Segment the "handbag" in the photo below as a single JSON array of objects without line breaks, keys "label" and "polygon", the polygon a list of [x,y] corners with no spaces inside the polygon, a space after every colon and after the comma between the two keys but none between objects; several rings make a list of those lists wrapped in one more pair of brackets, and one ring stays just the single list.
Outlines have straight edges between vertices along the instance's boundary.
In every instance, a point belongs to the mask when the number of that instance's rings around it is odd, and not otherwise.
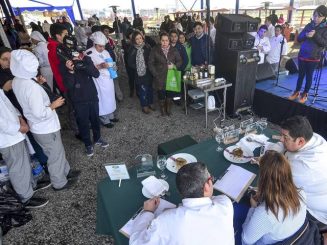
[{"label": "handbag", "polygon": [[168,69],[166,81],[166,91],[180,92],[181,90],[181,71],[179,71],[175,68],[171,69]]}]

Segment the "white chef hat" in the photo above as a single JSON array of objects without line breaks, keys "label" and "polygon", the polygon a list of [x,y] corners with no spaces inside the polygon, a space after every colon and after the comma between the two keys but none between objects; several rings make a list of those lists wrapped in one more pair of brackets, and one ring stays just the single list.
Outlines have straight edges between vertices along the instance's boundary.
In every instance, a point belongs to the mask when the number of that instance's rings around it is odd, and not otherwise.
[{"label": "white chef hat", "polygon": [[38,31],[33,31],[30,36],[32,39],[42,42],[46,42],[46,40],[42,34]]},{"label": "white chef hat", "polygon": [[106,37],[101,31],[96,31],[98,32],[94,32],[91,36],[90,39],[92,40],[94,44],[102,45],[105,46],[105,45],[108,41]]},{"label": "white chef hat", "polygon": [[30,79],[36,77],[38,72],[39,63],[35,55],[29,51],[24,49],[19,49],[21,50],[15,50],[11,52],[10,70],[14,76],[19,78]]}]

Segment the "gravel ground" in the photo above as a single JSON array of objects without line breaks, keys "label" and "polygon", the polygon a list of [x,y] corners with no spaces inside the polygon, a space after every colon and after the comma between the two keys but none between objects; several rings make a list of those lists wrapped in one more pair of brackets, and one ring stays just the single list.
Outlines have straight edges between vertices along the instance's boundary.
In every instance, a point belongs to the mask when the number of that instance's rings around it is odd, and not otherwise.
[{"label": "gravel ground", "polygon": [[[143,114],[137,98],[125,97],[123,101],[118,104],[118,116],[120,120],[113,129],[102,128],[102,137],[109,141],[110,145],[106,150],[95,148],[95,154],[92,158],[88,158],[85,153],[83,144],[75,139],[72,131],[68,129],[64,108],[59,113],[62,126],[61,131],[67,157],[72,168],[82,171],[77,183],[72,189],[54,192],[51,188],[37,192],[37,196],[42,196],[49,199],[48,205],[43,208],[33,211],[33,220],[24,226],[10,230],[4,238],[3,244],[114,244],[112,237],[95,235],[96,215],[96,183],[107,176],[103,164],[108,163],[126,162],[130,167],[136,155],[144,153],[156,154],[158,144],[180,136],[188,134],[198,141],[213,137],[212,122],[217,115],[217,111],[209,114],[209,128],[205,129],[205,119],[203,110],[197,111],[191,110],[187,117],[180,106],[174,106],[172,117],[161,117],[158,110],[148,115]],[[121,87],[124,94],[128,95],[127,77],[123,74],[120,80]]]}]

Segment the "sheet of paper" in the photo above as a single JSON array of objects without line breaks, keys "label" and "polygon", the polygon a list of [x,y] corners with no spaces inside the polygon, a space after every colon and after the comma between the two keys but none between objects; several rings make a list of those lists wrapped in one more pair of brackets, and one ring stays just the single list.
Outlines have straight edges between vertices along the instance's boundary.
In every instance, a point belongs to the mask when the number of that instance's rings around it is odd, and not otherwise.
[{"label": "sheet of paper", "polygon": [[244,193],[252,182],[256,176],[255,174],[241,167],[231,164],[222,178],[217,180],[214,185],[213,187],[217,190],[225,194],[233,199],[237,202],[241,199]]},{"label": "sheet of paper", "polygon": [[[131,233],[133,229],[134,224],[137,217],[141,214],[143,209],[141,207],[134,215],[119,231],[120,232],[128,238],[129,238]],[[155,217],[156,217],[167,209],[176,208],[176,205],[167,201],[163,199],[160,199],[160,203],[157,209],[154,213]]]},{"label": "sheet of paper", "polygon": [[110,164],[106,165],[105,164],[105,168],[111,180],[118,180],[129,179],[130,177],[127,168],[125,164]]},{"label": "sheet of paper", "polygon": [[149,177],[143,180],[142,183],[143,187],[153,196],[158,196],[163,193],[166,189],[165,187],[159,179],[154,176],[149,176]]}]

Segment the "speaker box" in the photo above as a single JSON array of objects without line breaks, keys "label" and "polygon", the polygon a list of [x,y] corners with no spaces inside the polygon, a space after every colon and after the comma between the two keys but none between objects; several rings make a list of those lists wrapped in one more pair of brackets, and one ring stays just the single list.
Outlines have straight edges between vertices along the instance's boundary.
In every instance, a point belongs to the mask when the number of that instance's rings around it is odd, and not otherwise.
[{"label": "speaker box", "polygon": [[216,21],[216,29],[220,31],[220,32],[229,33],[239,33],[252,32],[256,32],[259,24],[257,20],[251,17],[246,15],[234,14],[218,14]]},{"label": "speaker box", "polygon": [[296,58],[292,58],[288,60],[285,65],[285,69],[288,70],[290,74],[294,74],[299,72],[298,63],[298,59]]},{"label": "speaker box", "polygon": [[230,34],[232,33],[225,33],[217,32],[216,35],[216,42],[218,46],[218,50],[227,50],[225,49],[231,50],[235,50],[252,49],[254,45],[255,39],[253,36],[247,33],[241,33],[243,34],[236,33]]},{"label": "speaker box", "polygon": [[[224,77],[226,81],[232,83],[232,87],[228,88],[227,93],[227,105],[226,103],[227,114],[231,115],[235,115],[236,111],[240,109],[245,107],[252,106],[253,102],[254,90],[255,92],[256,77],[257,61],[254,61],[253,57],[258,54],[258,50],[243,50],[239,51],[223,50],[219,51],[217,50],[215,54],[216,58],[216,77]],[[249,62],[245,63],[242,60],[245,57]]]},{"label": "speaker box", "polygon": [[266,62],[267,63],[260,64],[258,65],[256,73],[256,81],[260,81],[272,78],[276,79],[276,74],[273,68],[270,64]]}]

